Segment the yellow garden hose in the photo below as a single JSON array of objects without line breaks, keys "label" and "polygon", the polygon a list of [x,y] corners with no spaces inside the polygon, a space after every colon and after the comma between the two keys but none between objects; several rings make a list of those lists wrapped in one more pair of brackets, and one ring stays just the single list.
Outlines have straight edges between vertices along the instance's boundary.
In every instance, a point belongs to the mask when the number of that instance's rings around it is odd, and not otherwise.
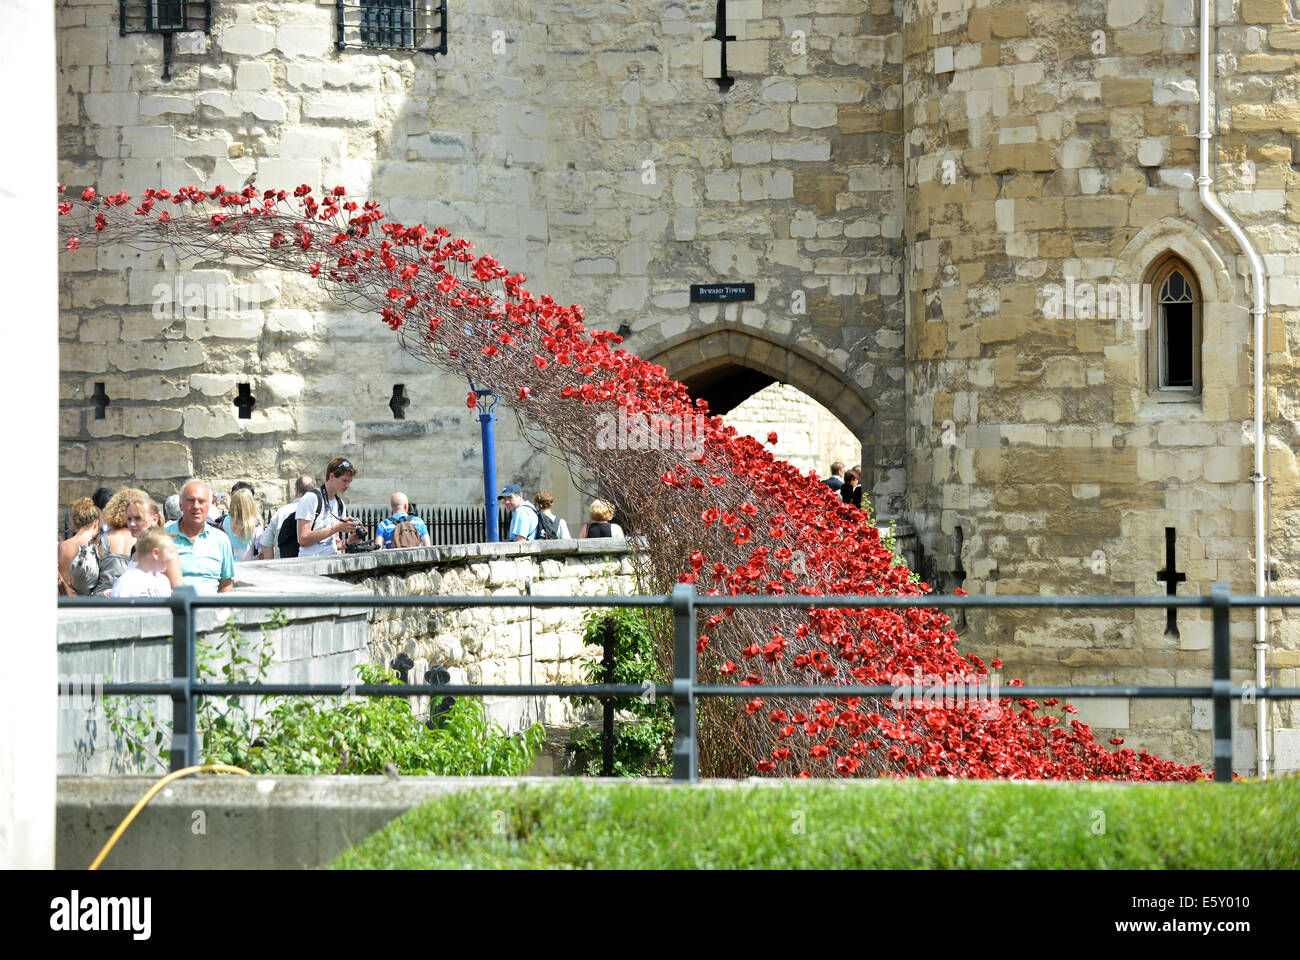
[{"label": "yellow garden hose", "polygon": [[138,802],[122,821],[88,869],[93,871],[97,869],[119,838],[124,833],[138,813],[142,810],[158,791],[172,781],[195,773],[212,772],[222,772],[235,773],[246,776],[252,776],[249,772],[239,767],[218,763],[187,767],[170,773],[158,780]]}]

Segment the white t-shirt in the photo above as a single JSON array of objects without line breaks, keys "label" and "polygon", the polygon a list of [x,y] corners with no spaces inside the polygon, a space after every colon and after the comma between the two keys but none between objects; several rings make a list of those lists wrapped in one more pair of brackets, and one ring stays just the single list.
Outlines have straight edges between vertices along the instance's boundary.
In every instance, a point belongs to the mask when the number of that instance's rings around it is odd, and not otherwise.
[{"label": "white t-shirt", "polygon": [[[321,498],[325,497],[324,488],[318,488],[313,492],[308,492],[298,501],[294,521],[303,520],[314,521],[309,529],[318,530],[328,528],[346,517],[345,507],[339,497],[331,498],[325,502],[317,517],[316,512],[321,505]],[[298,557],[323,556],[332,556],[339,552],[336,547],[337,536],[330,536],[318,543],[307,546],[300,545]]]},{"label": "white t-shirt", "polygon": [[132,561],[114,583],[111,589],[111,596],[116,598],[169,597],[172,591],[171,583],[163,572],[151,574],[142,571]]}]

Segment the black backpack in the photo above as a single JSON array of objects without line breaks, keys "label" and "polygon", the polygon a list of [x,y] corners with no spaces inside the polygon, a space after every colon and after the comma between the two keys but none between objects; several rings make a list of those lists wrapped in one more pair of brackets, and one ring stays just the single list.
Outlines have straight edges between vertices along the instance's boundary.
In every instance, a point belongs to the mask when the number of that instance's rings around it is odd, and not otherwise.
[{"label": "black backpack", "polygon": [[[295,558],[299,556],[300,545],[298,541],[296,511],[282,521],[277,537],[277,544],[281,558]],[[312,523],[312,528],[324,507],[325,497],[317,487],[307,491],[303,496],[315,496],[318,501]],[[341,498],[336,497],[335,500],[341,516],[343,509]]]},{"label": "black backpack", "polygon": [[541,540],[554,540],[558,538],[559,525],[560,521],[558,517],[549,517],[545,514],[539,511],[538,516],[539,524],[536,539]]}]

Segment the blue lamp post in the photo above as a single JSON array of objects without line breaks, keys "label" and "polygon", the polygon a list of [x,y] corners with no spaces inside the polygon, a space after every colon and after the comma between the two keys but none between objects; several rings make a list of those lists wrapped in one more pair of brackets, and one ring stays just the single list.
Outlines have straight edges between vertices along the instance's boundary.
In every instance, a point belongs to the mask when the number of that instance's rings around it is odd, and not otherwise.
[{"label": "blue lamp post", "polygon": [[498,492],[496,476],[494,425],[496,421],[495,410],[498,398],[494,392],[489,389],[475,387],[471,377],[467,377],[470,387],[476,393],[482,444],[484,494],[486,537],[487,542],[499,542],[498,516]]}]

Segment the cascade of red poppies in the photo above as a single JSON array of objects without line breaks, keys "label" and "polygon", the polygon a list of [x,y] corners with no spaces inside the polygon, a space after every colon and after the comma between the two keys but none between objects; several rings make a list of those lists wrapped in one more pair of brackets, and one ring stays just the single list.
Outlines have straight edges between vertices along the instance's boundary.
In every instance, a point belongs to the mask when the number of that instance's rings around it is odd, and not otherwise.
[{"label": "cascade of red poppies", "polygon": [[[684,581],[711,595],[920,595],[929,591],[887,550],[867,513],[844,503],[812,474],[806,475],[718,420],[660,367],[618,348],[619,335],[585,329],[583,308],[527,292],[524,279],[444,230],[387,222],[378,202],[351,200],[340,186],[318,200],[306,184],[294,190],[149,189],[137,200],[123,193],[100,196],[91,188],[69,198],[60,184],[61,245],[64,250],[115,245],[170,249],[176,254],[308,274],[348,308],[376,312],[412,354],[494,390],[517,413],[526,436],[584,470],[644,538],[631,541],[642,582],[657,592]],[[703,681],[753,686],[753,698],[706,703],[701,733],[703,773],[736,775],[756,771],[785,776],[923,776],[1036,779],[1196,780],[1204,772],[1128,748],[1106,749],[1067,703],[988,695],[988,670],[977,656],[960,654],[947,617],[933,608],[728,609],[701,616],[698,667]],[[918,687],[900,699],[836,697],[831,684],[899,684],[903,677],[919,685],[941,677],[948,694]],[[763,687],[777,683],[825,683],[827,694],[813,701],[763,696]]]}]

